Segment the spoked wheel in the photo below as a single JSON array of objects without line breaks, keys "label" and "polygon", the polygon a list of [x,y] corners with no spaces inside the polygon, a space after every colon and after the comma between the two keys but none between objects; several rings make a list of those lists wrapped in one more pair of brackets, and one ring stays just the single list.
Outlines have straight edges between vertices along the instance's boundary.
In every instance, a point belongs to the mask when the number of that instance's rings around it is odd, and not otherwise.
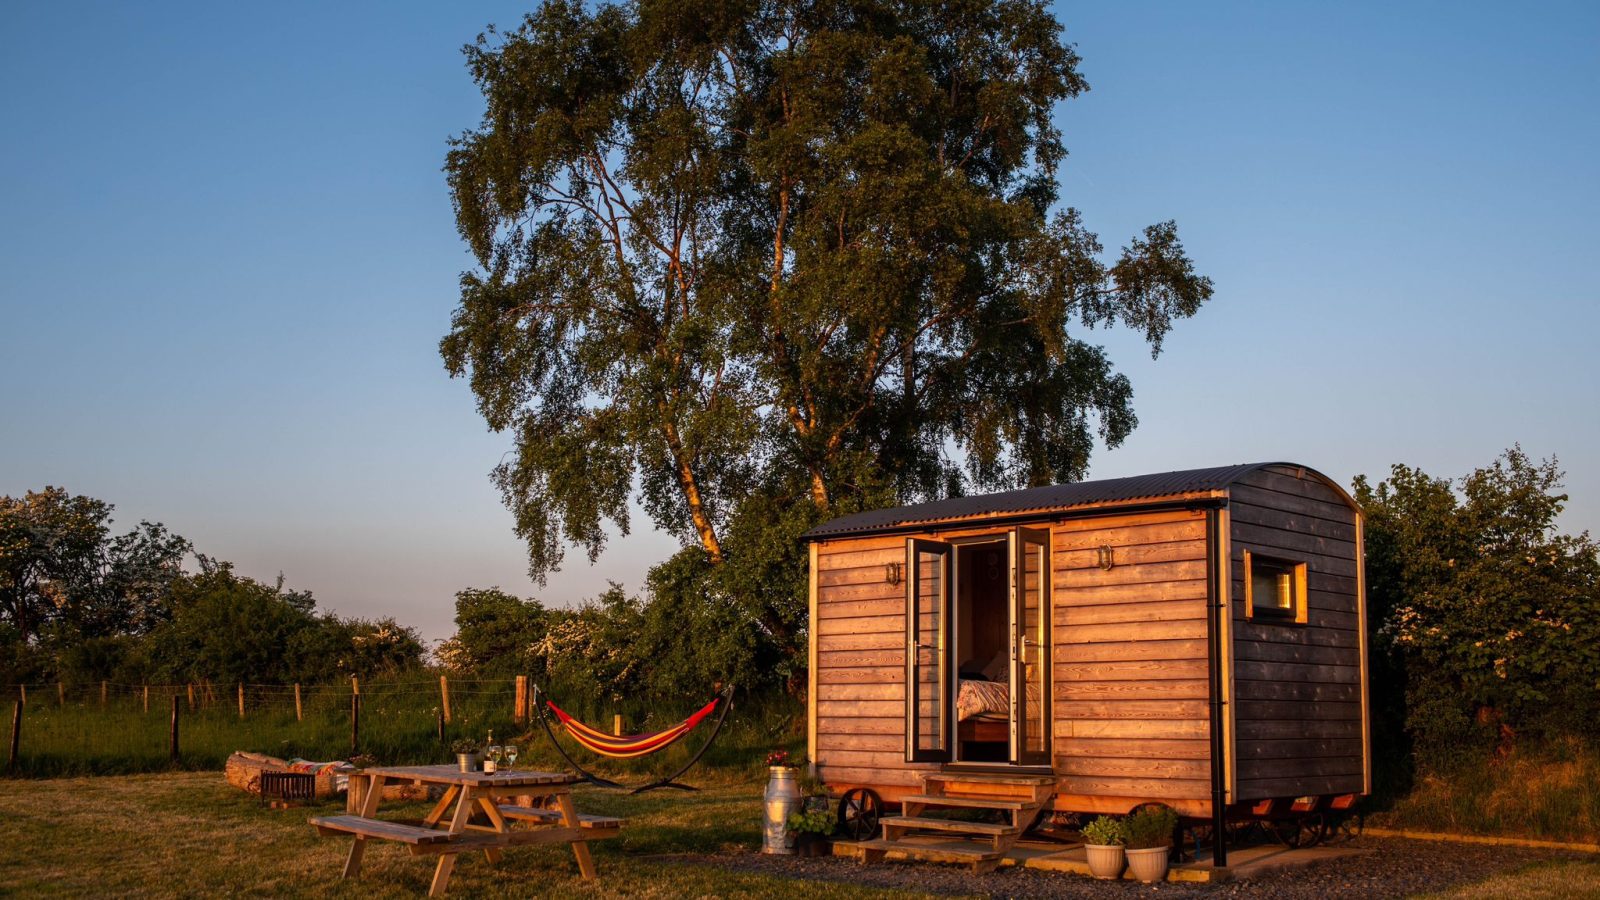
[{"label": "spoked wheel", "polygon": [[1276,821],[1269,824],[1269,830],[1279,842],[1291,848],[1310,847],[1314,846],[1322,840],[1326,827],[1325,817],[1320,813],[1315,813],[1304,816]]},{"label": "spoked wheel", "polygon": [[837,816],[839,833],[853,841],[865,841],[877,835],[884,805],[879,795],[873,790],[866,788],[853,788],[845,793],[840,802]]}]

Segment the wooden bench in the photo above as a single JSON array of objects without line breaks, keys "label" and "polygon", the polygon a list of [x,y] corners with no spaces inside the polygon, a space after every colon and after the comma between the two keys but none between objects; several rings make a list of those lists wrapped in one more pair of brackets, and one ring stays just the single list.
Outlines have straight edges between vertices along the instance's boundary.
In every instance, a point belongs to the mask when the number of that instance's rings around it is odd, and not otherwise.
[{"label": "wooden bench", "polygon": [[[534,808],[512,805],[498,805],[498,811],[507,819],[532,822],[549,825],[562,825],[562,815],[559,810]],[[580,829],[587,831],[608,832],[589,835],[590,838],[602,839],[616,836],[626,821],[621,818],[579,813],[577,817]]]},{"label": "wooden bench", "polygon": [[362,837],[393,841],[411,845],[435,844],[449,842],[452,836],[447,832],[437,829],[379,820],[356,815],[340,815],[338,816],[314,817],[309,820],[322,835],[348,834]]}]

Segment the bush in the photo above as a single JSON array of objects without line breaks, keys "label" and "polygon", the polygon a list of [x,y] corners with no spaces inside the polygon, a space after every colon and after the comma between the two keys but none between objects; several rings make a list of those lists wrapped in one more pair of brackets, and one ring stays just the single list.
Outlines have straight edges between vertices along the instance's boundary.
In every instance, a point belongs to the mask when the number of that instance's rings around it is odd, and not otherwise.
[{"label": "bush", "polygon": [[1095,819],[1082,829],[1081,833],[1086,844],[1105,846],[1125,844],[1128,838],[1127,829],[1122,820],[1113,817],[1101,815]]},{"label": "bush", "polygon": [[1176,813],[1169,807],[1152,805],[1143,808],[1128,816],[1124,822],[1127,835],[1127,849],[1146,849],[1170,846],[1178,821]]},{"label": "bush", "polygon": [[791,813],[787,820],[788,831],[795,834],[806,833],[822,835],[832,834],[836,826],[836,820],[834,816],[828,809]]},{"label": "bush", "polygon": [[1482,757],[1493,747],[1508,753],[1519,734],[1600,736],[1600,547],[1586,535],[1563,535],[1555,527],[1567,496],[1558,492],[1562,475],[1554,460],[1534,462],[1516,447],[1490,465],[1453,482],[1398,464],[1376,487],[1358,477],[1355,494],[1367,512],[1369,620],[1375,625],[1374,706],[1382,716],[1401,719],[1424,768],[1440,769]]}]

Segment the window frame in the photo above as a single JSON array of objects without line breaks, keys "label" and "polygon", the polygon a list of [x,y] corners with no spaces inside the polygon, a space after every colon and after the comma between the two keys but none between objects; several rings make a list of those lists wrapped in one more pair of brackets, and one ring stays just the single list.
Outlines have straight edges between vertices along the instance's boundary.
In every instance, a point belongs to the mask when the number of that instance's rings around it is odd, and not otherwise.
[{"label": "window frame", "polygon": [[[1308,625],[1307,568],[1306,562],[1265,554],[1259,554],[1247,549],[1243,553],[1243,568],[1245,615],[1246,621],[1285,625]],[[1292,608],[1285,609],[1275,605],[1256,607],[1253,594],[1253,566],[1258,563],[1280,570],[1286,570],[1291,575],[1293,589]]]}]

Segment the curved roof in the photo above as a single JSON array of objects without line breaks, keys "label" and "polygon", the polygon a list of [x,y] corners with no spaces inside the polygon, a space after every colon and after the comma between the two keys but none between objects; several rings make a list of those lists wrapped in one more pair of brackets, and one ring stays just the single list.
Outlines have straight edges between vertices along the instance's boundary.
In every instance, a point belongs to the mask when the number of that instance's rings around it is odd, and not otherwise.
[{"label": "curved roof", "polygon": [[1300,464],[1287,462],[1264,462],[1079,482],[967,497],[958,497],[894,508],[867,511],[837,518],[808,530],[801,539],[813,540],[899,529],[909,526],[1086,507],[1161,500],[1185,496],[1219,494],[1250,473],[1271,466],[1286,466],[1300,469],[1334,489],[1345,503],[1356,509],[1356,503],[1342,487],[1324,475]]}]

